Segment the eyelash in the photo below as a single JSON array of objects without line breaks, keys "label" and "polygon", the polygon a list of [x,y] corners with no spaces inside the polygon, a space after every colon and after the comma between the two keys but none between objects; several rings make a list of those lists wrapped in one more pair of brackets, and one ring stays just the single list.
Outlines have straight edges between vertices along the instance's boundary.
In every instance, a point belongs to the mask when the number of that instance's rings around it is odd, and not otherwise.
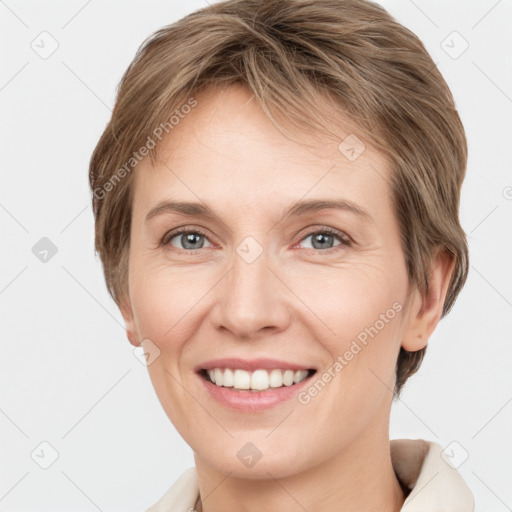
[{"label": "eyelash", "polygon": [[[352,241],[348,236],[341,232],[332,228],[324,227],[324,228],[307,233],[301,238],[300,242],[313,235],[318,234],[328,234],[337,237],[340,242],[339,246],[335,246],[327,249],[310,249],[316,252],[323,253],[334,251],[340,246],[350,247],[352,245]],[[160,246],[168,246],[170,241],[177,236],[185,234],[198,234],[208,239],[208,235],[202,230],[198,228],[190,229],[183,229],[173,232],[169,232],[164,235],[160,242]],[[172,248],[180,254],[188,254],[196,252],[200,250],[191,250]]]}]

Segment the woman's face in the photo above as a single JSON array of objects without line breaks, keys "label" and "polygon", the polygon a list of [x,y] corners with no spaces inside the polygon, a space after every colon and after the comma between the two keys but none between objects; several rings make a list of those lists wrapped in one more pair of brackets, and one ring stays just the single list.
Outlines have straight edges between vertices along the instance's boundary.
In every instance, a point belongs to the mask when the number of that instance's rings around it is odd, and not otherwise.
[{"label": "woman's face", "polygon": [[[359,440],[387,432],[397,358],[407,318],[402,309],[409,289],[398,224],[393,212],[387,160],[369,147],[354,146],[350,132],[340,130],[340,141],[316,143],[314,151],[289,140],[276,130],[244,88],[235,85],[223,92],[211,88],[196,97],[197,104],[160,144],[160,160],[153,168],[146,158],[138,167],[135,177],[129,265],[129,305],[123,312],[132,344],[143,341],[150,356],[149,372],[159,400],[176,429],[195,452],[196,459],[232,475],[251,478],[283,477],[320,464]],[[335,201],[339,207],[318,208],[319,201]],[[208,368],[218,381],[223,377],[225,387],[210,382]],[[290,374],[298,381],[307,374],[306,380],[290,385]],[[252,386],[257,390],[233,389]]]}]

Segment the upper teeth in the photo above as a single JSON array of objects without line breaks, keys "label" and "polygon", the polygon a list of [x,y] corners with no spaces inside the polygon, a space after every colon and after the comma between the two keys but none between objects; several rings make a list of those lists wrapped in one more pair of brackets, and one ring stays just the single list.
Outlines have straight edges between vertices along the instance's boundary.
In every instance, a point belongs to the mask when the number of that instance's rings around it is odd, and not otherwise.
[{"label": "upper teeth", "polygon": [[259,369],[252,372],[239,369],[226,369],[217,368],[207,371],[211,381],[218,386],[227,387],[232,387],[236,389],[243,390],[253,389],[254,390],[265,390],[269,388],[275,388],[283,386],[289,386],[300,382],[308,376],[308,370],[301,370],[297,371],[289,370],[274,369],[269,372],[263,369]]}]

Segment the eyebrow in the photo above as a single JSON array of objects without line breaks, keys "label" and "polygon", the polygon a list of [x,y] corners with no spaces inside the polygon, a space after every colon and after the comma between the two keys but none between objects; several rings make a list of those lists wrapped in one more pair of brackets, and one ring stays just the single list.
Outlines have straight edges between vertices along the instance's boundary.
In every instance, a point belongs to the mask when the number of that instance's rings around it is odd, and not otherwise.
[{"label": "eyebrow", "polygon": [[[297,216],[328,209],[350,211],[368,222],[374,221],[368,212],[358,205],[348,200],[341,199],[335,200],[300,200],[293,203],[283,213],[282,220],[292,216]],[[146,222],[159,215],[166,213],[177,213],[185,215],[194,216],[222,222],[222,219],[209,207],[203,203],[165,200],[152,207],[146,216]]]}]

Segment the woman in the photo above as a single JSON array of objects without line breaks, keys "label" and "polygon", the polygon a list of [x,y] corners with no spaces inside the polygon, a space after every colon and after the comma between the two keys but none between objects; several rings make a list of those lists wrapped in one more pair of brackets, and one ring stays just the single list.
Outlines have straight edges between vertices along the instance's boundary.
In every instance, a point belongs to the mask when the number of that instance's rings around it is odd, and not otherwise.
[{"label": "woman", "polygon": [[152,383],[167,416],[193,450],[195,462],[149,511],[307,510],[312,511],[473,511],[473,496],[438,444],[423,440],[389,440],[390,408],[408,378],[419,369],[429,339],[440,319],[450,310],[466,279],[468,264],[467,240],[458,220],[458,205],[467,157],[466,137],[449,89],[421,42],[379,6],[364,0],[234,0],[211,5],[157,32],[143,44],[121,81],[113,115],[91,158],[90,177],[96,225],[96,249],[102,260],[108,289],[123,314],[130,343],[143,346]]}]

